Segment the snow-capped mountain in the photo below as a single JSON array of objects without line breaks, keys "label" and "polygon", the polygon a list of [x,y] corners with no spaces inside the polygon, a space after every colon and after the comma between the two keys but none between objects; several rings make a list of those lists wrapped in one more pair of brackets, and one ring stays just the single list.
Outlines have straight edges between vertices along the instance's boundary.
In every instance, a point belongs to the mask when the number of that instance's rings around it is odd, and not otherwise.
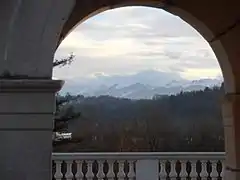
[{"label": "snow-capped mountain", "polygon": [[178,81],[174,80],[166,84],[166,87],[180,86],[185,87],[192,86],[196,85],[197,86],[201,85],[199,86],[209,87],[214,85],[219,86],[220,86],[223,81],[223,79],[219,78],[215,78],[217,79],[202,79],[190,81],[188,80],[184,80]]},{"label": "snow-capped mountain", "polygon": [[169,75],[166,73],[155,71],[147,71],[136,74],[125,76],[121,76],[101,77],[94,79],[88,80],[84,79],[84,83],[80,81],[73,81],[67,82],[65,88],[64,86],[63,92],[69,92],[75,94],[81,94],[85,96],[94,96],[107,95],[117,97],[135,99],[151,99],[155,94],[162,95],[167,95],[179,93],[182,91],[192,91],[201,90],[207,87],[220,86],[223,81],[222,77],[213,79],[204,79],[196,80],[192,81],[180,78],[174,74]]}]

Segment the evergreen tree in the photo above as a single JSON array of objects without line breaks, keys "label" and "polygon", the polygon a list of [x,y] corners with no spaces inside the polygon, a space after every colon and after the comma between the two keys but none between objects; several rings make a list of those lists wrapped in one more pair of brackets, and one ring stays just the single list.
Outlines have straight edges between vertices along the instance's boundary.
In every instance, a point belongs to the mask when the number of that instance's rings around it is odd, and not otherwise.
[{"label": "evergreen tree", "polygon": [[[58,93],[57,92],[56,99],[56,108],[54,121],[53,138],[53,145],[55,149],[56,147],[56,146],[64,144],[71,142],[71,139],[67,139],[57,140],[57,135],[61,134],[59,133],[64,133],[68,132],[68,122],[76,118],[78,118],[82,115],[81,114],[80,112],[75,112],[73,107],[72,104],[76,99],[76,97],[69,95],[71,94],[65,94],[67,95],[63,96]],[[74,55],[72,54],[71,54],[66,58],[62,58],[64,59],[58,60],[56,59],[53,63],[53,67],[63,67],[72,63],[74,59]]]}]

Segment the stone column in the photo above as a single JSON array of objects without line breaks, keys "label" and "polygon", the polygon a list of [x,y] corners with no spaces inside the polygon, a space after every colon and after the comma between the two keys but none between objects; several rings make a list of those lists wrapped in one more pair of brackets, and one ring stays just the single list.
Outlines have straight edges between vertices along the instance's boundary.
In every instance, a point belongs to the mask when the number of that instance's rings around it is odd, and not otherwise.
[{"label": "stone column", "polygon": [[62,86],[63,82],[59,80],[0,80],[0,156],[0,173],[1,179],[8,180],[50,180],[52,172],[51,171],[52,137],[53,119],[53,113],[55,109],[55,94]]},{"label": "stone column", "polygon": [[240,178],[240,94],[226,94],[223,105],[223,110],[222,108],[223,116],[224,129],[225,141],[225,145],[226,157],[224,179],[227,180],[239,180]]}]

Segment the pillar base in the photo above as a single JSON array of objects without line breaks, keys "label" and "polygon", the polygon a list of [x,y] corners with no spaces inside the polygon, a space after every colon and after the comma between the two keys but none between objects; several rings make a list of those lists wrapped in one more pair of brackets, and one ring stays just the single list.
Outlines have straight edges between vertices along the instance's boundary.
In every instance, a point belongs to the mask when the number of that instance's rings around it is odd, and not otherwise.
[{"label": "pillar base", "polygon": [[236,94],[230,93],[232,94],[226,94],[223,105],[222,109],[223,119],[224,128],[225,144],[226,157],[225,166],[225,171],[224,176],[225,174],[225,179],[230,180],[236,180],[240,179],[240,94]]},{"label": "pillar base", "polygon": [[55,80],[0,80],[0,139],[1,143],[0,154],[0,173],[2,179],[11,180],[21,179],[22,180],[28,180],[32,179],[37,180],[47,180],[51,179],[51,164],[52,142],[53,117],[53,113],[55,109],[55,93],[63,86],[63,81]]}]

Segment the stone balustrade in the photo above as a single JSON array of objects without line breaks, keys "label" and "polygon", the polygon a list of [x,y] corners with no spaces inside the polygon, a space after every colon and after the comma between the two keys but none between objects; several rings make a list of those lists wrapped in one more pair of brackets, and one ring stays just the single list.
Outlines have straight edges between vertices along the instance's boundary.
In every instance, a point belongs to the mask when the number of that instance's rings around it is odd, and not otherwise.
[{"label": "stone balustrade", "polygon": [[224,161],[225,157],[224,153],[196,152],[183,153],[178,152],[162,153],[149,152],[145,153],[129,153],[53,153],[52,157],[53,161],[53,179],[58,180],[116,180],[114,179],[123,180],[195,180],[201,179],[202,180],[218,180],[223,179],[224,173]]}]

